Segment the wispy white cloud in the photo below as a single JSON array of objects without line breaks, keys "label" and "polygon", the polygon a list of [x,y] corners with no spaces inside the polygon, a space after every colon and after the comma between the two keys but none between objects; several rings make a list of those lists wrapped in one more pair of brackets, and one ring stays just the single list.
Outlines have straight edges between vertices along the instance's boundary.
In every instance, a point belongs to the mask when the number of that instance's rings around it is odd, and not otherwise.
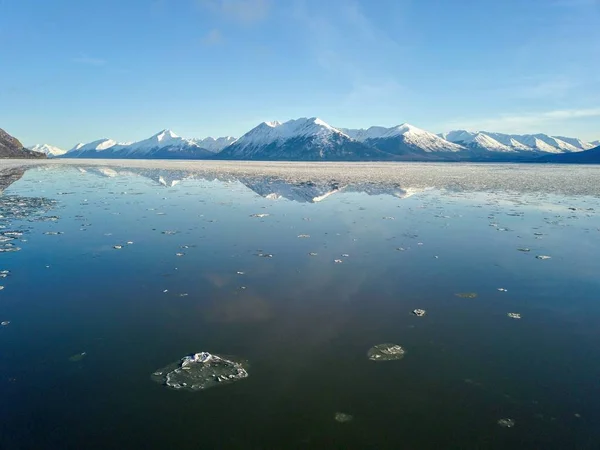
[{"label": "wispy white cloud", "polygon": [[74,57],[72,61],[76,63],[94,66],[103,66],[107,64],[107,61],[103,59],[95,57],[91,57],[87,55],[82,55],[80,56],[75,58]]},{"label": "wispy white cloud", "polygon": [[211,46],[217,45],[223,43],[223,36],[220,30],[216,29],[214,29],[210,31],[202,38],[202,42],[204,45]]},{"label": "wispy white cloud", "polygon": [[364,102],[372,103],[376,99],[381,102],[388,102],[405,89],[389,69],[390,65],[390,55],[394,55],[394,61],[402,57],[406,50],[382,31],[361,9],[359,3],[353,0],[335,1],[329,2],[323,7],[317,7],[315,0],[295,0],[292,14],[305,32],[304,39],[313,53],[315,60],[326,73],[339,79],[339,84],[347,87],[346,95],[340,101],[345,106],[357,106]]},{"label": "wispy white cloud", "polygon": [[443,130],[445,131],[453,129],[464,128],[472,130],[481,130],[510,133],[530,133],[543,131],[544,128],[554,127],[567,121],[572,121],[590,118],[600,117],[600,107],[596,108],[554,110],[542,112],[522,114],[504,114],[494,117],[479,119],[456,119],[443,124]]},{"label": "wispy white cloud", "polygon": [[242,23],[249,24],[260,22],[268,17],[271,7],[271,0],[196,0],[201,7],[220,15],[227,19]]}]

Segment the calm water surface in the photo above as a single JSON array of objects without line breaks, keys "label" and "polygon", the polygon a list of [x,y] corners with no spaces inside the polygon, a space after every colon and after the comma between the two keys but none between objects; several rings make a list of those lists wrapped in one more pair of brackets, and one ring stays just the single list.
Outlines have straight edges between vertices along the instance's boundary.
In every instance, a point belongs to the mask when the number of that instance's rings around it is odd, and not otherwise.
[{"label": "calm water surface", "polygon": [[[0,198],[0,248],[21,250],[0,253],[0,269],[11,273],[0,281],[0,321],[11,322],[0,328],[0,441],[1,449],[307,449],[480,449],[485,448],[600,449],[600,200],[591,196],[564,197],[548,193],[516,195],[508,189],[493,192],[419,189],[398,185],[338,185],[334,182],[290,183],[275,179],[195,176],[178,171],[98,168],[52,167],[4,173],[5,189]],[[151,373],[199,350],[248,359],[249,379],[200,392],[173,391],[150,380]],[[367,360],[369,347],[390,341],[407,349],[403,360],[378,363]],[[344,424],[333,419],[338,411],[354,417]],[[515,420],[512,429],[497,425],[502,418]],[[410,314],[416,307],[428,311],[424,318]],[[506,316],[508,312],[521,313],[520,321]],[[460,297],[458,293],[477,293],[475,298]]]}]

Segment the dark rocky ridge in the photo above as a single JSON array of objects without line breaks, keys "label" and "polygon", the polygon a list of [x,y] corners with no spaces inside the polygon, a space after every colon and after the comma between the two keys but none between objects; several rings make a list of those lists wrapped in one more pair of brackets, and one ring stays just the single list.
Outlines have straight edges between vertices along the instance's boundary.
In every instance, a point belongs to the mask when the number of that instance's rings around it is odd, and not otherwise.
[{"label": "dark rocky ridge", "polygon": [[24,148],[20,141],[7,133],[2,129],[0,129],[0,158],[42,159],[46,158],[46,155],[36,152]]}]

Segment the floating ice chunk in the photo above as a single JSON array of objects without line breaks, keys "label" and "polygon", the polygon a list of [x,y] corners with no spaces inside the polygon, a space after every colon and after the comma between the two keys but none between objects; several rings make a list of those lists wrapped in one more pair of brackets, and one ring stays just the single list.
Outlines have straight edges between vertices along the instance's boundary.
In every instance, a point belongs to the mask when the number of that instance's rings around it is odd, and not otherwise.
[{"label": "floating ice chunk", "polygon": [[516,422],[512,419],[506,418],[502,418],[497,421],[497,424],[502,427],[509,428],[510,428],[514,427],[515,423]]},{"label": "floating ice chunk", "polygon": [[521,252],[529,252],[532,251],[528,248],[518,248],[517,250]]},{"label": "floating ice chunk", "polygon": [[403,358],[406,352],[400,345],[394,344],[386,343],[376,345],[369,350],[367,354],[368,358],[373,361],[383,361],[398,360]]},{"label": "floating ice chunk", "polygon": [[426,315],[426,311],[422,309],[416,309],[411,312],[415,315],[419,317],[422,317]]},{"label": "floating ice chunk", "polygon": [[463,298],[475,298],[479,295],[477,293],[473,292],[467,292],[465,293],[460,293],[454,294],[458,297]]},{"label": "floating ice chunk", "polygon": [[315,252],[311,252],[310,251],[309,256],[316,256],[319,254]]},{"label": "floating ice chunk", "polygon": [[151,378],[155,381],[174,389],[182,389],[194,391],[207,389],[222,384],[228,384],[248,377],[247,364],[242,362],[238,362],[216,355],[206,352],[201,352],[186,356],[178,362],[156,371],[152,374]]},{"label": "floating ice chunk", "polygon": [[345,423],[349,422],[353,420],[353,416],[345,413],[337,412],[336,412],[334,417],[335,421],[336,421],[340,423]]},{"label": "floating ice chunk", "polygon": [[120,245],[114,245],[113,248],[116,249],[122,249],[122,246]]},{"label": "floating ice chunk", "polygon": [[296,237],[300,238],[310,238],[310,235],[306,234],[301,234]]},{"label": "floating ice chunk", "polygon": [[86,352],[82,352],[77,354],[76,354],[69,357],[69,361],[74,362],[78,362],[82,360],[87,354]]},{"label": "floating ice chunk", "polygon": [[498,288],[497,290],[501,292],[507,292],[508,290],[504,288]]},{"label": "floating ice chunk", "polygon": [[509,318],[516,319],[521,319],[521,315],[520,313],[516,313],[510,312],[511,313],[507,313],[507,315]]},{"label": "floating ice chunk", "polygon": [[10,324],[10,321],[3,321],[1,322],[0,323],[1,326],[6,326]]},{"label": "floating ice chunk", "polygon": [[343,263],[343,260],[339,259],[335,259],[334,262],[334,263],[339,264]]},{"label": "floating ice chunk", "polygon": [[250,215],[250,217],[257,218],[264,218],[269,216],[271,214],[265,213],[258,213]]},{"label": "floating ice chunk", "polygon": [[551,256],[543,255],[540,255],[536,256],[537,259],[542,260],[546,260],[551,259]]}]

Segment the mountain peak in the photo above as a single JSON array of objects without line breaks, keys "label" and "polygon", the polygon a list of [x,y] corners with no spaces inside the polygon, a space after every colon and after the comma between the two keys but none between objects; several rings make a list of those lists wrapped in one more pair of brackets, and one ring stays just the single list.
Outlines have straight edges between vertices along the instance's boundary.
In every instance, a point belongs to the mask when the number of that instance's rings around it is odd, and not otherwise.
[{"label": "mountain peak", "polygon": [[37,144],[28,148],[28,149],[36,152],[45,154],[48,156],[58,156],[62,155],[66,153],[66,151],[57,147],[47,144]]},{"label": "mountain peak", "polygon": [[152,137],[152,138],[156,138],[159,142],[162,142],[167,140],[179,138],[179,136],[175,134],[175,133],[168,129],[164,129],[158,133],[153,136]]}]

